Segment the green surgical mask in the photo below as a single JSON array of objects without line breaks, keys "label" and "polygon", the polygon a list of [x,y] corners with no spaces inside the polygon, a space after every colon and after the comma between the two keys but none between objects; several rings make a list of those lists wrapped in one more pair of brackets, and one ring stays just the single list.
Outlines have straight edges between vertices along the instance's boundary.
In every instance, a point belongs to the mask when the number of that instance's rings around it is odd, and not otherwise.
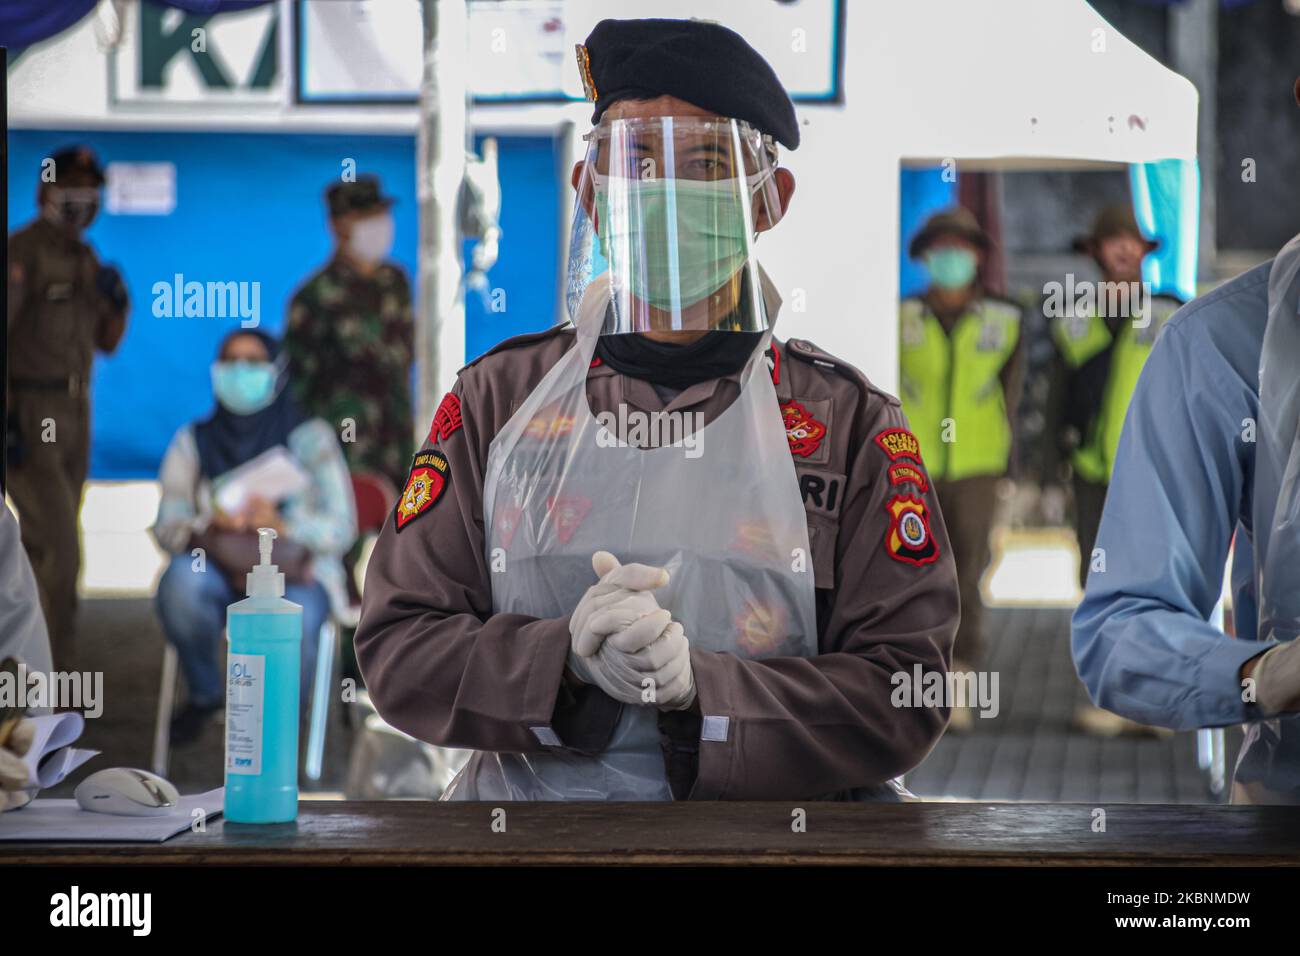
[{"label": "green surgical mask", "polygon": [[[745,214],[735,180],[703,181],[679,179],[640,180],[633,191],[625,193],[629,199],[626,215],[612,215],[606,190],[597,189],[595,198],[601,253],[616,266],[615,273],[628,275],[634,297],[666,311],[691,305],[714,293],[743,268],[750,254]],[[621,264],[614,262],[621,256],[629,260]]]},{"label": "green surgical mask", "polygon": [[924,261],[930,276],[935,285],[945,289],[960,289],[970,284],[975,277],[977,269],[977,259],[975,254],[966,249],[952,248],[939,248],[925,254]]}]

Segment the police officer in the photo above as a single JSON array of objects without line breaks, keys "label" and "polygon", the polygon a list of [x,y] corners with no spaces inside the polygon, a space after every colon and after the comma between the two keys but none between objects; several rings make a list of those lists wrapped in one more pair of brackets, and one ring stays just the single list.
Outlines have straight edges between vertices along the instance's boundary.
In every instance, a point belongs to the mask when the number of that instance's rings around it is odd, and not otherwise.
[{"label": "police officer", "polygon": [[1080,308],[1072,301],[1048,317],[1052,339],[1057,351],[1059,372],[1051,379],[1063,398],[1052,403],[1059,409],[1058,445],[1069,451],[1075,504],[1076,531],[1080,557],[1080,587],[1085,584],[1123,421],[1135,384],[1162,325],[1182,303],[1178,298],[1164,294],[1148,295],[1142,283],[1141,260],[1160,245],[1142,234],[1129,205],[1112,205],[1100,210],[1089,234],[1076,240],[1074,248],[1091,256],[1100,270],[1101,282]]},{"label": "police officer", "polygon": [[[1275,257],[1188,304],[1167,320],[1135,387],[1117,451],[1096,543],[1105,560],[1088,575],[1084,599],[1074,614],[1072,639],[1075,665],[1096,704],[1139,722],[1178,730],[1246,724],[1246,735],[1234,774],[1233,802],[1300,804],[1300,676],[1299,539],[1293,518],[1299,505],[1294,480],[1298,414],[1294,384],[1300,377],[1300,343],[1295,320],[1300,299],[1300,235]],[[1233,552],[1231,583],[1235,639],[1230,639],[1209,619],[1222,594],[1225,560]]]},{"label": "police officer", "polygon": [[378,177],[362,173],[354,181],[333,183],[324,193],[335,250],[329,262],[306,281],[292,298],[284,340],[296,400],[308,415],[325,419],[340,433],[349,469],[382,473],[395,483],[402,482],[412,449],[412,406],[409,382],[414,349],[410,283],[401,267],[388,259],[394,239],[393,198],[382,194]]},{"label": "police officer", "polygon": [[[980,581],[991,560],[989,541],[998,480],[1007,473],[1013,445],[1012,420],[1020,392],[1022,375],[1021,312],[1019,306],[986,293],[980,281],[980,268],[992,243],[969,210],[957,206],[932,215],[910,242],[909,255],[924,264],[931,282],[923,294],[906,298],[900,303],[900,361],[902,406],[921,441],[952,540],[961,593],[961,621],[954,648],[955,669],[981,667],[985,655]],[[953,724],[965,718],[959,712]]]},{"label": "police officer", "polygon": [[9,382],[8,489],[21,519],[21,537],[36,574],[56,669],[73,668],[73,645],[80,553],[78,514],[88,466],[90,435],[90,374],[95,351],[112,354],[123,336],[129,303],[124,284],[116,268],[101,265],[83,235],[98,213],[104,176],[92,152],[83,146],[62,150],[45,161],[37,194],[38,216],[9,237],[8,331],[9,335]]},{"label": "police officer", "polygon": [[771,337],[781,298],[753,256],[753,238],[776,225],[790,203],[795,179],[778,164],[778,143],[794,150],[800,137],[792,105],[770,67],[739,35],[703,21],[605,20],[577,51],[581,77],[595,107],[587,157],[573,170],[576,202],[566,293],[573,324],[510,339],[463,368],[439,409],[370,562],[355,648],[373,701],[384,719],[421,740],[475,751],[446,794],[449,799],[666,799],[897,798],[890,780],[920,762],[943,730],[948,707],[911,693],[922,674],[943,674],[958,613],[953,560],[920,449],[897,403],[854,368],[806,341]]}]

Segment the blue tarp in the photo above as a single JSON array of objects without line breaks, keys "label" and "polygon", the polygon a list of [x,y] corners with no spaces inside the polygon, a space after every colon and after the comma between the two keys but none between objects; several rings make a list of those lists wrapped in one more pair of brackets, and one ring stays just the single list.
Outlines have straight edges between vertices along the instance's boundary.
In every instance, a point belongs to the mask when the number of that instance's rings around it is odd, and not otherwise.
[{"label": "blue tarp", "polygon": [[[24,224],[35,215],[35,194],[41,159],[64,145],[86,143],[104,163],[173,163],[176,170],[176,209],[169,215],[101,215],[87,234],[102,260],[121,267],[133,303],[126,334],[116,354],[95,361],[91,476],[100,479],[152,477],[174,429],[211,408],[209,367],[219,338],[240,322],[238,318],[166,318],[153,315],[154,285],[182,275],[185,281],[259,283],[261,327],[276,335],[283,327],[288,300],[295,288],[328,258],[331,247],[321,190],[339,177],[343,157],[355,159],[357,171],[378,173],[386,191],[397,197],[394,257],[415,281],[418,212],[415,191],[415,139],[408,135],[10,131],[10,230]],[[505,311],[489,313],[472,293],[466,303],[466,357],[475,356],[508,336],[549,327],[555,323],[559,266],[560,155],[550,137],[504,137],[499,139],[504,201],[500,260],[488,275],[491,286],[505,291]]]},{"label": "blue tarp", "polygon": [[1143,265],[1144,280],[1158,293],[1171,293],[1188,302],[1196,296],[1196,288],[1199,230],[1199,167],[1195,161],[1171,159],[1130,165],[1129,175],[1135,217],[1146,235],[1160,240],[1160,247],[1145,259]]},{"label": "blue tarp", "polygon": [[958,200],[958,188],[955,176],[949,176],[950,181],[945,181],[943,167],[905,168],[900,170],[900,212],[899,293],[900,299],[923,292],[928,284],[928,274],[922,264],[911,259],[907,250],[913,236],[933,213],[955,205]]}]

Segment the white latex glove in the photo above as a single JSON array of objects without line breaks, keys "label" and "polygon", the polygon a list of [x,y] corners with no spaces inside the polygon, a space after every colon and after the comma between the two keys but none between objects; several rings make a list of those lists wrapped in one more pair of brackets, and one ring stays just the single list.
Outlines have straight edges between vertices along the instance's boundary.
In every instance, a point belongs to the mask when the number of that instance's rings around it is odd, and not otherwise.
[{"label": "white latex glove", "polygon": [[22,719],[11,733],[5,746],[0,748],[0,812],[21,807],[31,800],[31,796],[25,789],[30,783],[28,770],[20,758],[26,754],[34,739],[35,725],[31,720]]},{"label": "white latex glove", "polygon": [[635,643],[629,637],[631,629],[609,636],[596,656],[606,673],[623,685],[635,687],[639,696],[635,703],[658,706],[662,710],[685,710],[695,701],[696,692],[689,652],[689,642],[680,623],[673,621],[650,643],[631,651],[623,649]]},{"label": "white latex glove", "polygon": [[1300,711],[1300,638],[1282,643],[1262,655],[1256,660],[1252,675],[1255,682],[1256,703],[1265,714],[1272,715]]},{"label": "white latex glove", "polygon": [[571,645],[568,661],[569,670],[583,682],[597,685],[618,700],[640,703],[640,684],[633,687],[604,672],[597,655],[608,636],[621,633],[623,645],[635,651],[651,643],[660,636],[671,620],[670,615],[661,609],[650,590],[665,585],[669,578],[666,570],[639,564],[622,565],[612,554],[603,551],[593,554],[593,569],[600,580],[587,591],[579,602],[570,619]]}]

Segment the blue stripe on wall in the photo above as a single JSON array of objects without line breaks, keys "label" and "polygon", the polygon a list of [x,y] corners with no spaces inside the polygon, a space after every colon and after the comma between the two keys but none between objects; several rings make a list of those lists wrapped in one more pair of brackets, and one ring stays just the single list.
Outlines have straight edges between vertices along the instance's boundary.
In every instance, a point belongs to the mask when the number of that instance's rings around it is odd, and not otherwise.
[{"label": "blue stripe on wall", "polygon": [[932,214],[957,204],[958,188],[955,179],[950,182],[943,180],[944,168],[940,167],[908,167],[900,169],[900,218],[899,285],[900,299],[923,292],[929,286],[929,276],[923,264],[911,259],[907,251],[911,240]]},{"label": "blue stripe on wall", "polygon": [[[238,324],[239,318],[159,318],[152,315],[153,285],[181,273],[186,280],[260,283],[260,326],[276,334],[282,329],[288,300],[296,287],[328,258],[331,246],[321,191],[341,174],[344,158],[355,159],[357,171],[377,173],[397,202],[394,259],[416,278],[415,141],[411,136],[229,133],[61,132],[18,130],[9,132],[10,230],[29,221],[34,214],[39,162],[67,143],[85,143],[97,152],[101,162],[170,162],[176,165],[177,206],[168,216],[100,215],[88,234],[102,261],[118,265],[127,282],[133,304],[126,335],[114,356],[96,358],[91,477],[103,479],[154,477],[169,438],[178,427],[209,412],[212,402],[208,369],[220,337]],[[510,137],[499,140],[504,202],[500,259],[489,275],[490,285],[506,290],[507,311],[487,314],[473,296],[467,304],[467,354],[475,355],[508,336],[554,324],[558,255],[558,152],[551,138]]]}]

